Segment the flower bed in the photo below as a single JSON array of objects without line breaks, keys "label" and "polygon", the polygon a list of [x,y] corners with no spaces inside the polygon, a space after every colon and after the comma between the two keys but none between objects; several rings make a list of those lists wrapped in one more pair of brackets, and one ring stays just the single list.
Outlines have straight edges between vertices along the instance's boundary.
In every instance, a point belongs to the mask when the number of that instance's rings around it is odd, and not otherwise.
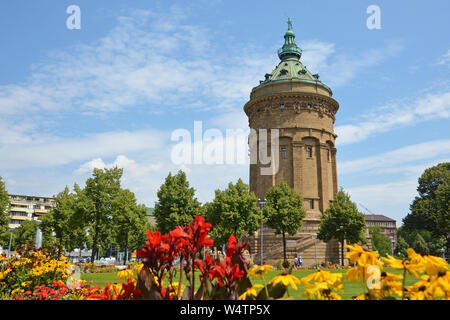
[{"label": "flower bed", "polygon": [[[303,295],[309,300],[342,300],[341,294],[345,292],[344,277],[350,282],[360,282],[363,294],[352,298],[356,300],[365,299],[374,300],[387,299],[430,300],[441,299],[450,300],[450,273],[448,264],[444,259],[424,254],[419,254],[408,248],[408,257],[400,260],[390,256],[379,259],[378,253],[366,251],[358,245],[348,246],[349,251],[346,255],[351,265],[347,271],[329,272],[342,267],[324,261],[320,266],[320,270],[299,279],[291,274],[292,268],[285,270],[268,281],[264,278],[275,267],[268,265],[250,268],[242,253],[247,243],[239,244],[233,235],[230,236],[226,250],[226,256],[222,260],[214,259],[207,253],[199,260],[203,247],[213,247],[213,240],[207,237],[211,225],[198,215],[187,227],[178,227],[163,236],[158,232],[148,232],[146,246],[137,253],[145,262],[138,264],[129,264],[127,269],[118,272],[117,276],[125,281],[121,284],[107,284],[103,290],[100,286],[90,286],[83,283],[63,283],[71,276],[67,268],[70,264],[65,257],[61,257],[50,250],[24,250],[9,259],[3,256],[0,260],[0,292],[14,299],[42,300],[59,299],[89,299],[112,300],[144,299],[163,300],[245,300],[292,299],[291,292],[297,290],[300,286],[304,287]],[[405,278],[408,273],[418,280],[411,285],[406,286]],[[401,274],[393,274],[382,270],[388,266],[399,270]],[[111,266],[100,267],[90,266],[95,270],[104,270]],[[176,259],[180,260],[180,264],[175,264]],[[253,284],[257,280],[262,283]]]}]

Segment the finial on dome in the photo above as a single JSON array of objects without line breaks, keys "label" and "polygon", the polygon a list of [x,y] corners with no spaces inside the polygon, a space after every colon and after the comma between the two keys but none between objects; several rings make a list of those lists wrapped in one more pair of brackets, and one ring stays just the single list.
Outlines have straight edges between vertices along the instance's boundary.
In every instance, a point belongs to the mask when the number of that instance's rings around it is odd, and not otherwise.
[{"label": "finial on dome", "polygon": [[301,49],[297,46],[294,40],[295,39],[295,35],[293,31],[292,30],[292,21],[288,16],[288,29],[284,36],[285,40],[283,47],[278,50],[278,55],[281,60],[282,60],[293,57],[300,59],[302,53]]},{"label": "finial on dome", "polygon": [[288,16],[288,30],[291,31],[292,29],[292,21]]}]

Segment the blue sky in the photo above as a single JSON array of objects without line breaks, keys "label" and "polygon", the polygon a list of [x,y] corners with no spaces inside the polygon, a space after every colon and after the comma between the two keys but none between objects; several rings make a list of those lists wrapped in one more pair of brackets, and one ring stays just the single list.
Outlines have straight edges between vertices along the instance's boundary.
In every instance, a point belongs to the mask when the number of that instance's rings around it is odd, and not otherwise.
[{"label": "blue sky", "polygon": [[[194,121],[202,121],[203,128],[216,128],[224,133],[227,128],[248,128],[247,118],[242,108],[249,98],[250,90],[279,63],[276,50],[282,46],[288,15],[292,20],[297,43],[303,50],[302,62],[326,84],[331,87],[340,107],[336,116],[338,183],[351,194],[352,200],[374,212],[392,217],[400,224],[416,194],[417,180],[425,168],[450,160],[450,46],[448,13],[450,9],[449,1],[434,1],[432,7],[425,1],[285,1],[281,4],[273,1],[76,1],[15,1],[0,2],[0,175],[5,179],[9,193],[50,196],[75,183],[83,184],[93,168],[118,165],[124,168],[123,185],[134,191],[140,202],[153,206],[157,190],[169,171],[185,170],[201,202],[212,200],[215,191],[240,178],[248,182],[248,165],[176,165],[171,160],[172,147],[171,132],[180,128],[193,132]],[[66,7],[74,4],[81,8],[81,30],[68,30]],[[375,4],[381,8],[381,29],[369,30],[366,25],[368,6]]]}]

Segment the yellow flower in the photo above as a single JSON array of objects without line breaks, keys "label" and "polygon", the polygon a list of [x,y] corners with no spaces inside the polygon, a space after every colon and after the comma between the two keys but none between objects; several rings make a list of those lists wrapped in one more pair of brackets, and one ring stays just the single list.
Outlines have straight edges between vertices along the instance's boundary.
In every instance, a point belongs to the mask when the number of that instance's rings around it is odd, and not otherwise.
[{"label": "yellow flower", "polygon": [[271,265],[263,265],[263,266],[252,268],[248,271],[248,275],[253,278],[258,278],[262,279],[264,274],[266,274],[273,269],[273,266]]},{"label": "yellow flower", "polygon": [[408,287],[407,290],[411,300],[431,300],[443,298],[443,299],[448,300],[450,299],[450,272],[439,271],[438,275],[430,276],[428,275],[424,275],[420,278],[423,280],[417,282],[413,285]]},{"label": "yellow flower", "polygon": [[[343,275],[340,273],[331,273],[328,271],[321,270],[303,278],[302,277],[302,281],[305,285],[306,289],[303,295],[308,297],[309,300],[341,300],[342,298],[331,290],[338,290],[342,291],[344,287],[343,283]],[[311,283],[312,280],[315,283]]]},{"label": "yellow flower", "polygon": [[377,259],[379,255],[377,252],[371,251],[365,251],[362,247],[357,244],[353,245],[355,246],[347,245],[345,246],[352,251],[346,252],[346,257],[349,259],[351,264],[357,263],[357,264],[361,266],[372,265],[380,267],[384,266],[383,265],[383,263]]},{"label": "yellow flower", "polygon": [[446,271],[450,268],[449,267],[448,263],[442,258],[429,255],[425,255],[427,256],[424,256],[424,261],[423,263],[425,272],[430,275],[435,275],[439,273],[441,271]]},{"label": "yellow flower", "polygon": [[341,296],[334,292],[330,292],[329,294],[325,295],[323,295],[323,300],[342,300],[342,297]]},{"label": "yellow flower", "polygon": [[133,271],[135,275],[139,275],[144,265],[143,263],[139,263],[141,264],[136,264],[138,265],[134,266]]},{"label": "yellow flower", "polygon": [[418,275],[418,271],[419,273],[424,271],[424,263],[423,265],[424,260],[420,258],[420,259],[416,256],[414,256],[414,260],[410,258],[401,260],[388,255],[388,258],[382,258],[382,260],[390,265],[390,267],[398,269],[406,269],[409,273],[413,275],[417,278],[419,277]]},{"label": "yellow flower", "polygon": [[133,270],[129,269],[125,269],[127,270],[123,270],[117,273],[117,276],[122,279],[126,279],[131,277],[133,274]]},{"label": "yellow flower", "polygon": [[307,283],[305,291],[304,291],[303,295],[308,297],[309,300],[322,300],[322,291],[327,290],[329,290],[327,284],[323,282],[316,282],[318,283],[311,284]]},{"label": "yellow flower", "polygon": [[363,270],[363,268],[357,266],[350,269],[346,272],[346,279],[352,282],[356,282],[360,277],[361,281],[364,281]]},{"label": "yellow flower", "polygon": [[252,297],[257,297],[258,293],[257,294],[257,289],[263,288],[264,286],[260,284],[255,284],[242,294],[239,298],[239,300],[250,300],[252,299],[246,299]]},{"label": "yellow flower", "polygon": [[292,275],[288,274],[284,275],[283,274],[277,276],[270,281],[269,284],[273,284],[271,285],[275,286],[279,283],[281,283],[284,287],[291,286],[294,290],[298,290],[298,288],[296,284],[301,284],[301,281],[296,277]]},{"label": "yellow flower", "polygon": [[[168,287],[169,291],[169,294],[172,296],[177,296],[178,294],[179,286],[179,282],[173,282],[171,286],[170,283]],[[185,286],[182,282],[180,292],[180,296],[182,296],[185,289]]]},{"label": "yellow flower", "polygon": [[305,285],[312,281],[317,282],[321,282],[325,283],[328,287],[328,288],[336,290],[343,290],[344,287],[342,281],[343,283],[343,277],[342,273],[332,273],[328,271],[321,270],[319,271],[314,273],[301,279]]}]

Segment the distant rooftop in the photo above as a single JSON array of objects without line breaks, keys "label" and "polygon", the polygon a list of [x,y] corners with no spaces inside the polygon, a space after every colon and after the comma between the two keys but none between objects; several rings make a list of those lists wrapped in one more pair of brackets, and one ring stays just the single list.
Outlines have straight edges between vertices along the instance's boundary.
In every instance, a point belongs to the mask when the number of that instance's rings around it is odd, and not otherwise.
[{"label": "distant rooftop", "polygon": [[51,199],[55,199],[55,196],[50,197],[48,196],[44,196],[28,195],[11,194],[7,194],[10,196],[8,197],[12,197],[29,198],[36,198]]},{"label": "distant rooftop", "polygon": [[147,216],[153,216],[154,208],[148,208],[147,211]]},{"label": "distant rooftop", "polygon": [[365,216],[365,220],[368,221],[383,221],[396,222],[396,220],[390,218],[383,215],[377,214],[366,214]]}]

